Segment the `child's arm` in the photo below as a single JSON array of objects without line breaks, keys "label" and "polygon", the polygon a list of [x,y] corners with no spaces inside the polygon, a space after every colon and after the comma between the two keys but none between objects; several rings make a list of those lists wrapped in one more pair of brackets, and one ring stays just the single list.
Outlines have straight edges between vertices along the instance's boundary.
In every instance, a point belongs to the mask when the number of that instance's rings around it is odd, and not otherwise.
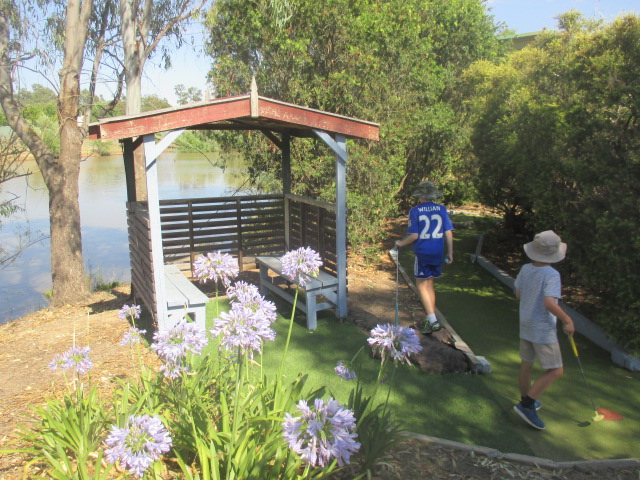
[{"label": "child's arm", "polygon": [[444,233],[445,237],[445,243],[446,247],[445,260],[448,264],[453,262],[453,235],[452,230],[449,230]]},{"label": "child's arm", "polygon": [[544,299],[544,305],[547,310],[561,320],[563,324],[563,330],[568,336],[573,336],[575,329],[573,322],[571,318],[558,304],[555,297],[545,296]]},{"label": "child's arm", "polygon": [[416,241],[417,240],[419,235],[416,233],[412,233],[407,235],[404,239],[400,240],[396,240],[395,244],[397,248],[398,247],[403,247],[412,243]]}]

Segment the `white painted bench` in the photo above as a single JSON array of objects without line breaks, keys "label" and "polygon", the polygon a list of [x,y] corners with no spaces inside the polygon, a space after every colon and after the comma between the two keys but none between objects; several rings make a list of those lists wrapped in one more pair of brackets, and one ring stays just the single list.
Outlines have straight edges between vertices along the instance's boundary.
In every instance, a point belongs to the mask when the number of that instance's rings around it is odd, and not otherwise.
[{"label": "white painted bench", "polygon": [[[307,328],[313,330],[317,328],[317,312],[319,311],[336,307],[338,302],[337,298],[338,282],[337,278],[321,269],[317,277],[308,277],[305,281],[304,286],[297,285],[303,295],[302,299],[299,295],[296,307],[306,314],[307,318]],[[290,282],[290,279],[282,275],[282,265],[279,257],[271,256],[258,256],[255,261],[259,267],[260,273],[260,291],[263,296],[269,291],[273,292],[293,304],[295,297],[273,282],[275,277],[269,276],[270,271]],[[317,298],[320,295],[324,297],[326,301],[318,303]]]},{"label": "white painted bench", "polygon": [[205,307],[209,299],[206,294],[201,291],[184,275],[180,271],[176,265],[165,265],[164,270],[165,286],[164,291],[167,308],[163,325],[159,325],[159,329],[163,330],[172,328],[180,322],[187,315],[197,324],[203,329],[205,329],[206,316]]}]

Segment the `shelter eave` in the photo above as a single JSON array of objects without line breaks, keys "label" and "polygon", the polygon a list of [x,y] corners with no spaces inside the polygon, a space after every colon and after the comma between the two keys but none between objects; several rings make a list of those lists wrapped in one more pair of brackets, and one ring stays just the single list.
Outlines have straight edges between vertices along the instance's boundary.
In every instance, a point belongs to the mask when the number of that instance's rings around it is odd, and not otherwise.
[{"label": "shelter eave", "polygon": [[117,140],[183,128],[190,129],[228,130],[232,129],[259,130],[266,130],[289,133],[295,136],[304,137],[313,136],[313,130],[321,130],[345,135],[346,137],[379,140],[379,125],[374,123],[343,116],[262,97],[253,98],[248,95],[214,100],[133,115],[103,119],[90,125],[89,135],[90,139]]}]

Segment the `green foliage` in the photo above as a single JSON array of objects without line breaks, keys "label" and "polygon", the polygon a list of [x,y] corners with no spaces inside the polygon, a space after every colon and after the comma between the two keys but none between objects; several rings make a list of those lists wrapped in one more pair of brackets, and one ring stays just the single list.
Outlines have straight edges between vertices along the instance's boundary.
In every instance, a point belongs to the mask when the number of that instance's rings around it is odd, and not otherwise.
[{"label": "green foliage", "polygon": [[220,149],[217,138],[218,138],[215,132],[201,131],[186,131],[176,140],[174,144],[177,149],[182,152],[216,152]]},{"label": "green foliage", "polygon": [[563,32],[547,32],[528,48],[510,55],[502,64],[478,63],[471,67],[466,77],[473,96],[472,111],[476,118],[473,140],[476,156],[474,166],[478,190],[483,201],[502,210],[508,227],[516,233],[531,235],[535,231],[554,229],[569,243],[566,272],[577,275],[583,285],[600,296],[602,307],[598,320],[618,342],[633,350],[640,350],[640,298],[632,287],[640,280],[640,225],[637,221],[640,172],[640,101],[640,17],[624,16],[606,26],[583,21],[579,15],[572,13],[562,17]]},{"label": "green foliage", "polygon": [[182,84],[177,84],[174,88],[178,103],[178,105],[183,105],[198,102],[203,100],[202,91],[195,87],[191,87],[187,88]]},{"label": "green foliage", "polygon": [[95,479],[106,478],[111,467],[102,465],[102,452],[96,454],[109,420],[105,406],[94,386],[85,391],[84,385],[80,384],[76,391],[68,392],[62,399],[54,398],[48,400],[46,406],[36,408],[34,412],[40,422],[32,429],[23,429],[21,437],[29,446],[18,450],[31,456],[29,464],[48,465],[51,478],[60,479]]},{"label": "green foliage", "polygon": [[[459,189],[455,181],[466,173],[460,170],[466,157],[469,131],[465,129],[457,83],[461,73],[473,60],[495,57],[500,48],[494,36],[495,28],[482,3],[475,0],[457,0],[450,2],[415,0],[393,0],[386,2],[331,0],[321,4],[310,0],[278,2],[239,0],[217,1],[207,17],[211,32],[208,48],[215,61],[210,76],[219,96],[246,94],[252,74],[256,76],[259,92],[263,95],[340,114],[381,123],[381,142],[349,142],[348,189],[349,233],[352,246],[360,252],[381,239],[383,219],[397,213],[398,198],[406,199],[414,185],[427,178],[446,185],[451,198],[468,198],[471,191],[467,180]],[[296,141],[292,153],[293,187],[295,193],[334,201],[333,158],[322,143],[310,141]],[[279,179],[280,164],[277,154],[262,135],[246,134],[241,142],[253,178]]]},{"label": "green foliage", "polygon": [[[49,399],[46,407],[36,409],[37,422],[35,426],[24,431],[23,438],[27,446],[18,450],[31,456],[29,465],[38,464],[51,478],[96,479],[106,478],[112,466],[102,461],[105,440],[114,426],[125,428],[132,416],[147,415],[159,416],[170,433],[173,447],[162,462],[156,461],[145,474],[149,478],[166,478],[167,470],[186,479],[301,479],[324,478],[339,470],[336,459],[321,468],[308,465],[287,444],[283,435],[283,423],[286,413],[294,413],[301,399],[313,406],[314,400],[326,396],[325,387],[313,389],[306,386],[307,376],[302,374],[289,381],[283,371],[294,321],[296,296],[288,324],[288,334],[277,374],[269,377],[247,353],[226,354],[218,339],[208,339],[212,343],[202,355],[188,354],[185,360],[186,369],[174,377],[166,377],[160,372],[154,373],[141,364],[140,342],[132,347],[132,363],[138,357],[139,378],[135,382],[119,380],[109,400],[100,398],[96,388],[85,389],[82,384],[62,397]],[[387,451],[401,439],[399,426],[392,418],[386,403],[375,402],[375,395],[385,366],[382,362],[372,397],[364,397],[359,380],[349,402],[357,412],[357,432],[363,447],[361,465],[370,474]],[[177,351],[182,340],[173,339],[171,346]],[[74,387],[79,381],[74,377]]]},{"label": "green foliage", "polygon": [[161,109],[171,107],[171,106],[167,100],[158,96],[154,94],[152,95],[143,95],[141,101],[141,111],[143,112]]}]

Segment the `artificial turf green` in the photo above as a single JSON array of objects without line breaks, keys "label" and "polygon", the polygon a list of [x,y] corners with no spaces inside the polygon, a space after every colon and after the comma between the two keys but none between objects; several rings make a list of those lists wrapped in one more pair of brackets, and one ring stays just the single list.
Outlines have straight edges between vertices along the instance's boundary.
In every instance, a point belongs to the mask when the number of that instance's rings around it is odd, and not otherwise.
[{"label": "artificial turf green", "polygon": [[[637,414],[638,372],[629,372],[612,364],[609,354],[577,334],[576,339],[590,389],[598,407],[606,407],[622,415],[625,420],[593,422],[594,413],[576,361],[565,339],[561,334],[565,373],[541,398],[544,406],[539,415],[548,424],[545,431],[532,430],[511,410],[518,398],[518,305],[511,292],[468,257],[475,252],[479,227],[455,231],[455,263],[445,267],[445,274],[437,282],[437,307],[476,355],[484,356],[492,366],[492,373],[487,375],[463,374],[436,375],[423,373],[415,367],[400,365],[377,390],[376,398],[384,400],[391,385],[389,401],[397,420],[411,432],[497,449],[504,453],[519,453],[560,461],[592,459],[637,458],[640,435]],[[331,312],[321,312],[318,317],[318,328],[312,332],[307,329],[304,314],[296,313],[284,374],[291,379],[301,373],[309,376],[307,386],[311,389],[326,387],[328,394],[344,403],[355,382],[341,380],[333,370],[339,360],[350,361],[359,350],[356,363],[360,368],[360,378],[372,393],[380,362],[371,357],[366,334],[351,322],[340,322]],[[280,367],[292,306],[278,298],[268,297],[277,304],[279,316],[274,326],[277,332],[276,340],[265,345],[262,360],[267,375],[275,375]],[[410,249],[402,249],[400,260],[406,270],[411,272],[412,256]],[[474,220],[468,217],[453,216],[453,223]],[[208,307],[209,319],[214,315],[213,301]]]}]

